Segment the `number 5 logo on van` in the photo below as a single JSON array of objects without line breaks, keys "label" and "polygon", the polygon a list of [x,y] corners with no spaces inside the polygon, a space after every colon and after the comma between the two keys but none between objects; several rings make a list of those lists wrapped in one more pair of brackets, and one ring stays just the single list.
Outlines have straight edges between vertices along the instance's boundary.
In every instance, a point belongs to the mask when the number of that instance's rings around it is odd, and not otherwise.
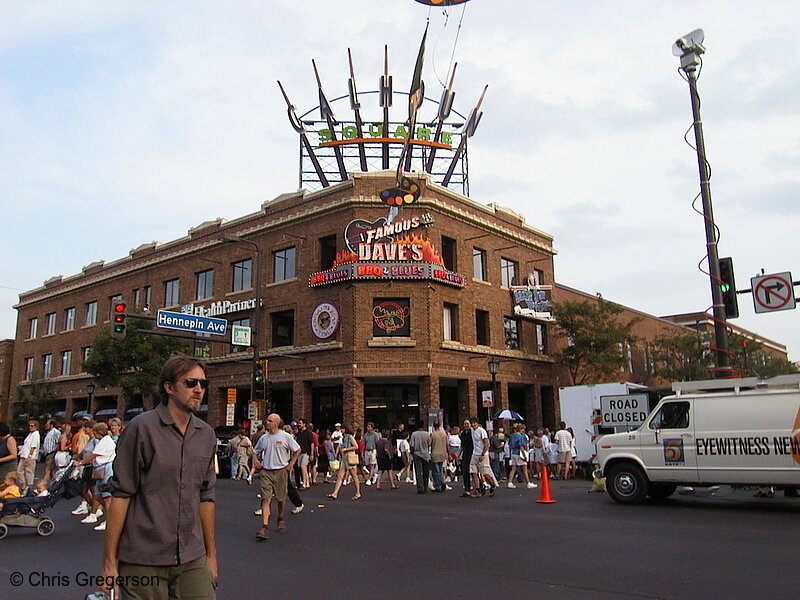
[{"label": "number 5 logo on van", "polygon": [[681,438],[663,439],[663,450],[665,463],[670,464],[677,464],[685,462],[684,454],[683,441]]}]

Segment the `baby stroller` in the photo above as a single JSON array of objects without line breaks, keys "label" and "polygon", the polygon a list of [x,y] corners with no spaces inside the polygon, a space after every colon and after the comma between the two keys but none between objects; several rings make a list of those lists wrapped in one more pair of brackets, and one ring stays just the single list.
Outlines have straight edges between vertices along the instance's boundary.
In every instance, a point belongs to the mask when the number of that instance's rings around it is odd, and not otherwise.
[{"label": "baby stroller", "polygon": [[63,497],[70,498],[80,494],[81,480],[71,477],[78,467],[71,465],[60,470],[50,484],[48,489],[49,495],[40,497],[31,495],[27,495],[22,497],[5,499],[0,514],[0,539],[5,538],[8,533],[9,526],[26,527],[35,527],[40,536],[49,536],[55,530],[55,523],[45,515],[46,511],[53,506]]}]

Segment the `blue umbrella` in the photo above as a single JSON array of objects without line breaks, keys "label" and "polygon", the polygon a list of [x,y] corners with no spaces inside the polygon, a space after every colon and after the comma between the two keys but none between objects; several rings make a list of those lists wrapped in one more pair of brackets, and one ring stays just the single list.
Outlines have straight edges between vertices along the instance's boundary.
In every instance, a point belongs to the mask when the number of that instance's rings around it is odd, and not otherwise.
[{"label": "blue umbrella", "polygon": [[520,421],[524,421],[523,417],[514,411],[507,409],[503,409],[505,410],[500,411],[494,415],[493,419],[503,420]]}]

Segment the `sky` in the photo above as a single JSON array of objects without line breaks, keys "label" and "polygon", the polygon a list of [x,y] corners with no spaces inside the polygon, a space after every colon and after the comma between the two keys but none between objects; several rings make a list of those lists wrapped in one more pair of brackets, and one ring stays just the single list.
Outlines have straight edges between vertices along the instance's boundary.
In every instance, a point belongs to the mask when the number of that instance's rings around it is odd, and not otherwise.
[{"label": "sky", "polygon": [[[691,208],[700,188],[696,155],[683,139],[692,124],[689,90],[670,48],[677,38],[702,27],[706,50],[698,83],[720,256],[732,256],[738,288],[749,288],[751,276],[800,270],[800,125],[798,95],[800,76],[800,3],[795,0],[610,1],[471,0],[460,7],[430,8],[412,0],[95,1],[55,2],[4,0],[0,27],[0,195],[4,216],[0,240],[0,339],[15,337],[17,296],[56,275],[71,276],[95,260],[118,260],[143,243],[176,240],[197,224],[220,217],[231,220],[258,210],[263,202],[298,188],[297,134],[290,128],[277,80],[282,82],[300,115],[318,104],[312,59],[316,61],[328,98],[347,94],[347,48],[352,51],[359,91],[375,90],[383,68],[383,46],[389,45],[389,65],[396,91],[408,91],[423,28],[430,23],[423,76],[427,97],[438,100],[452,60],[458,61],[454,108],[466,115],[488,84],[483,117],[469,146],[470,198],[484,204],[498,203],[523,215],[528,224],[554,235],[556,281],[654,315],[702,311],[712,306],[709,279],[698,267],[705,257],[704,219]],[[789,359],[800,360],[800,309],[756,315],[750,294],[739,296],[741,317],[733,323],[789,346]],[[380,118],[376,100],[361,99],[368,119]],[[426,100],[419,118],[432,120],[437,105]],[[352,118],[347,103],[333,107],[342,121]]]}]

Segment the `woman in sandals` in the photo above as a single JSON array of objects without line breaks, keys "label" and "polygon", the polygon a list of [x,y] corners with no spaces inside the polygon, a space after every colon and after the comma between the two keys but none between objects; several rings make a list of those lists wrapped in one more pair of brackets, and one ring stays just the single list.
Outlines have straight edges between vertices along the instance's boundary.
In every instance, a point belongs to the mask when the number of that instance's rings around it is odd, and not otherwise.
[{"label": "woman in sandals", "polygon": [[337,451],[337,457],[340,461],[340,465],[334,490],[327,497],[335,500],[337,498],[345,477],[349,474],[352,479],[355,486],[355,495],[350,499],[357,500],[362,498],[360,484],[358,477],[358,464],[359,460],[358,451],[358,446],[350,428],[346,426],[342,426],[342,439]]}]

